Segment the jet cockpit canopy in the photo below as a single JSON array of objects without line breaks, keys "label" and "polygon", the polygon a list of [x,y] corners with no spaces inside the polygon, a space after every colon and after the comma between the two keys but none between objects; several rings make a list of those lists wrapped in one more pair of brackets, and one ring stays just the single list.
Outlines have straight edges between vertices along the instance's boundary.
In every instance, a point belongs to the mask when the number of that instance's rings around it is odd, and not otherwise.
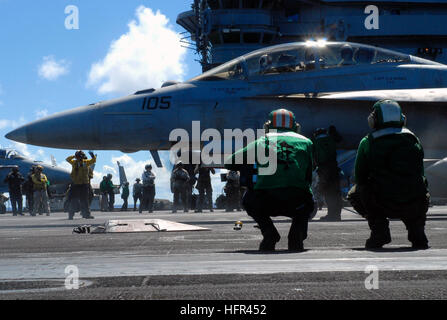
[{"label": "jet cockpit canopy", "polygon": [[439,65],[439,63],[405,54],[385,49],[361,44],[344,42],[308,41],[283,44],[261,49],[247,54],[208,71],[190,80],[193,81],[243,80],[251,77],[285,73],[292,72],[300,72],[314,70],[320,70],[352,66],[392,64],[404,64],[408,63],[417,64],[432,64]]},{"label": "jet cockpit canopy", "polygon": [[20,160],[24,160],[25,158],[25,157],[15,150],[11,149],[0,149],[0,159],[9,159]]}]

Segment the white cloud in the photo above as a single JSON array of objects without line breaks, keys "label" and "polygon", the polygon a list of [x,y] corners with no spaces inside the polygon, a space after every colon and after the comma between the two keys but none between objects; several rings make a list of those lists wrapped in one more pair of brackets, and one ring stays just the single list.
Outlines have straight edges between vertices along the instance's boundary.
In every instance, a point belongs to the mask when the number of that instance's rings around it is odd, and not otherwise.
[{"label": "white cloud", "polygon": [[41,78],[52,81],[57,79],[61,76],[67,74],[69,71],[69,64],[67,61],[63,60],[56,61],[54,56],[45,56],[42,63],[39,67],[38,73]]},{"label": "white cloud", "polygon": [[129,30],[117,40],[113,41],[107,54],[102,61],[93,64],[90,71],[87,86],[97,86],[100,94],[115,93],[128,94],[137,90],[160,86],[165,80],[181,80],[186,73],[184,61],[186,49],[181,46],[180,37],[174,30],[166,16],[159,11],[155,13],[149,8],[141,6],[136,9],[137,21],[133,20],[128,24]]},{"label": "white cloud", "polygon": [[34,160],[42,161],[42,162],[47,164],[51,164],[51,160],[50,156],[47,155],[43,149],[38,149],[34,151],[30,150],[28,145],[18,142],[13,142],[12,149],[16,150],[17,151],[24,156],[29,159]]},{"label": "white cloud", "polygon": [[116,173],[116,169],[108,165],[104,165],[103,168],[103,170],[107,173],[117,174]]},{"label": "white cloud", "polygon": [[47,109],[43,109],[41,110],[37,110],[35,111],[35,115],[37,119],[45,117],[48,115],[48,111]]},{"label": "white cloud", "polygon": [[27,145],[22,143],[17,142],[13,142],[14,146],[14,147],[12,148],[16,150],[27,158],[31,159],[35,159],[36,158],[29,150]]},{"label": "white cloud", "polygon": [[12,129],[24,124],[25,123],[25,119],[24,117],[20,117],[19,120],[1,119],[0,120],[0,130],[7,129]]}]

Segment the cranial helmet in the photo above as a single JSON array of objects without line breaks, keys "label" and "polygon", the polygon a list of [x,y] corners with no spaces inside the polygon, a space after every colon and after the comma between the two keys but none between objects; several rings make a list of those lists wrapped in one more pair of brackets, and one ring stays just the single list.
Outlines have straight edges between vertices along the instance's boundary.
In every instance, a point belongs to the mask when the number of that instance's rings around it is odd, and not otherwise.
[{"label": "cranial helmet", "polygon": [[147,164],[145,167],[146,171],[148,169],[152,169],[152,168],[151,164]]},{"label": "cranial helmet", "polygon": [[278,109],[271,112],[268,117],[268,121],[264,124],[264,128],[267,132],[271,129],[286,129],[294,131],[299,133],[300,125],[295,121],[295,117],[292,111],[284,109]]},{"label": "cranial helmet", "polygon": [[265,54],[260,57],[259,62],[261,69],[265,69],[272,65],[272,57],[269,55]]},{"label": "cranial helmet", "polygon": [[313,132],[314,137],[317,137],[321,135],[326,135],[328,134],[328,130],[325,128],[317,128],[314,132],[314,134]]},{"label": "cranial helmet", "polygon": [[406,123],[406,118],[401,109],[400,105],[396,101],[388,99],[384,99],[386,100],[381,100],[375,103],[373,107],[373,111],[371,113],[368,117],[368,125],[373,129],[377,129],[389,127],[403,127]]},{"label": "cranial helmet", "polygon": [[342,58],[345,59],[349,59],[349,60],[353,58],[353,48],[348,44],[346,44],[342,46],[340,52]]},{"label": "cranial helmet", "polygon": [[77,150],[79,151],[76,151],[75,156],[78,157],[78,156],[85,157],[85,153],[81,150]]}]

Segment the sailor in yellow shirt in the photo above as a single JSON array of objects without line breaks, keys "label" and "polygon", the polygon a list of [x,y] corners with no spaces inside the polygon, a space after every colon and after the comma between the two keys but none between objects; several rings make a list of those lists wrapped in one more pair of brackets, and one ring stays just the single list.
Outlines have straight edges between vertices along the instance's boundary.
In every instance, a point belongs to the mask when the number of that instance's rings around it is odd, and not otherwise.
[{"label": "sailor in yellow shirt", "polygon": [[75,212],[75,204],[78,200],[80,208],[82,217],[88,219],[94,219],[90,212],[89,204],[90,178],[92,173],[90,167],[92,165],[96,162],[96,156],[90,151],[91,158],[92,159],[88,160],[84,152],[80,150],[75,153],[75,156],[70,156],[65,160],[72,165],[72,169],[71,176],[72,180],[71,191],[71,198],[69,208],[69,220],[72,220]]},{"label": "sailor in yellow shirt", "polygon": [[41,205],[47,216],[51,215],[50,214],[50,210],[49,206],[47,190],[48,180],[46,176],[42,173],[43,167],[39,165],[35,169],[35,173],[31,176],[33,184],[33,215],[37,215],[35,214],[40,210]]}]

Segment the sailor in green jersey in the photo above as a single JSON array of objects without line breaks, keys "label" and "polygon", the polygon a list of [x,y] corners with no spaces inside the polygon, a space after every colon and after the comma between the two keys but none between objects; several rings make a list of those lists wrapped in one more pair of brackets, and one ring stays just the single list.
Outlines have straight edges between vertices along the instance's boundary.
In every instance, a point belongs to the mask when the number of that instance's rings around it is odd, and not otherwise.
[{"label": "sailor in green jersey", "polygon": [[[235,160],[242,156],[246,167],[250,154],[254,155],[255,165],[258,169],[258,173],[252,189],[248,189],[244,196],[243,203],[245,210],[257,223],[263,236],[259,249],[261,251],[273,251],[277,242],[280,240],[280,236],[272,221],[271,216],[287,216],[293,219],[288,236],[288,249],[292,251],[304,251],[303,242],[307,237],[308,218],[314,207],[314,203],[311,189],[312,175],[312,141],[297,133],[299,127],[292,112],[284,109],[280,109],[271,112],[265,126],[266,134],[235,153],[226,160],[225,167],[230,170],[244,169],[244,164],[236,164]],[[271,163],[265,164],[257,156],[260,147],[265,155],[269,152],[276,152],[276,171],[266,174],[262,174],[261,168],[271,165]]]},{"label": "sailor in green jersey", "polygon": [[409,130],[405,126],[405,118],[398,103],[392,100],[381,100],[374,105],[372,113],[368,116],[368,124],[374,130],[361,140],[357,153],[355,168],[355,184],[348,194],[348,198],[356,211],[367,219],[371,232],[371,236],[366,242],[365,247],[370,249],[379,248],[386,244],[391,242],[391,238],[388,218],[398,218],[403,221],[408,231],[408,239],[415,249],[428,249],[428,240],[425,234],[425,224],[429,201],[428,185],[425,177],[423,164],[424,152],[419,139]]}]

